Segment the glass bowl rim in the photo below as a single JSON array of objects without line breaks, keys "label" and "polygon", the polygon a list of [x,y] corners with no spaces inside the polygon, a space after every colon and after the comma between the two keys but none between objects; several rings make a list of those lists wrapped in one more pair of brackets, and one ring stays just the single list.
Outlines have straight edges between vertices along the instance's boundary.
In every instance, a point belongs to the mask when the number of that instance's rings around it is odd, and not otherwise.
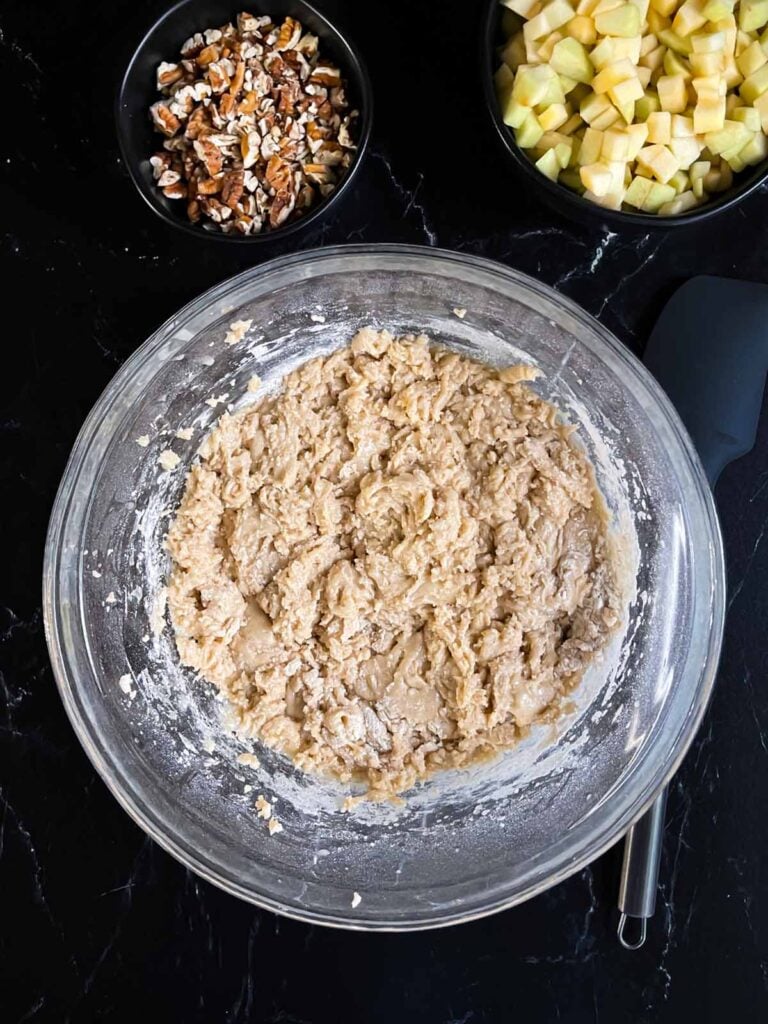
[{"label": "glass bowl rim", "polygon": [[[337,245],[279,257],[237,274],[199,295],[161,325],[122,365],[92,407],[74,443],[51,513],[43,563],[43,609],[45,633],[56,683],[70,722],[90,761],[118,802],[140,828],[186,867],[214,885],[257,906],[306,922],[362,931],[421,931],[480,918],[528,900],[582,869],[609,849],[644,812],[678,769],[699,728],[714,685],[722,642],[725,616],[725,566],[722,539],[712,491],[689,437],[669,399],[644,365],[600,323],[570,299],[530,276],[486,258],[424,246],[381,243]],[[84,712],[78,698],[78,681],[70,674],[60,628],[58,594],[62,536],[80,472],[109,407],[125,381],[156,354],[185,323],[250,282],[301,265],[316,268],[342,257],[422,261],[473,269],[487,280],[497,279],[555,305],[587,329],[648,392],[680,447],[708,534],[706,565],[708,571],[710,612],[706,656],[700,668],[696,691],[673,744],[663,757],[654,751],[655,764],[642,790],[624,799],[624,806],[598,827],[593,818],[593,833],[576,854],[561,855],[554,869],[506,896],[477,902],[467,909],[444,911],[412,921],[342,917],[281,902],[227,876],[200,851],[184,843],[183,833],[158,818],[154,809],[140,802],[128,775],[119,775],[107,757],[107,747]],[[632,787],[618,784],[605,806],[616,804],[619,793]]]}]

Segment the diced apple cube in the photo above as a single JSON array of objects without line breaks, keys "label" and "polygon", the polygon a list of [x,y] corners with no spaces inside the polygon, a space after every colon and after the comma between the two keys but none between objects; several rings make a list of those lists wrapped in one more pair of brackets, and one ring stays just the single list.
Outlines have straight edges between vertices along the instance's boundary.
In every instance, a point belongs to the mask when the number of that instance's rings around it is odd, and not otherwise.
[{"label": "diced apple cube", "polygon": [[662,204],[658,209],[658,215],[663,216],[676,216],[691,210],[699,205],[699,200],[691,190],[683,192],[670,201]]},{"label": "diced apple cube", "polygon": [[533,107],[545,102],[554,83],[559,87],[556,71],[547,65],[522,65],[517,69],[513,90],[513,97],[520,103],[529,107]]},{"label": "diced apple cube", "polygon": [[601,152],[601,159],[607,162],[616,161],[621,161],[625,162],[628,160],[629,140],[628,136],[620,129],[612,128],[604,131]]},{"label": "diced apple cube", "polygon": [[583,120],[590,124],[602,114],[609,110],[614,109],[608,97],[604,95],[598,95],[593,93],[584,100],[580,106],[580,114]]},{"label": "diced apple cube", "polygon": [[566,136],[570,136],[584,126],[584,123],[579,113],[573,113],[568,119],[560,128],[560,132]]},{"label": "diced apple cube", "polygon": [[691,42],[694,53],[712,53],[725,51],[725,36],[723,32],[713,31],[715,32],[698,33],[691,35]]},{"label": "diced apple cube", "polygon": [[622,82],[610,89],[608,94],[615,107],[619,110],[627,124],[631,123],[634,119],[634,109],[635,101],[644,95],[641,83],[637,78]]},{"label": "diced apple cube", "polygon": [[727,87],[724,80],[720,75],[694,78],[691,83],[695,93],[699,97],[709,96],[716,97],[720,96],[724,97],[727,92]]},{"label": "diced apple cube", "polygon": [[567,140],[559,143],[553,148],[559,165],[561,169],[567,168],[571,161],[573,146],[573,140]]},{"label": "diced apple cube", "polygon": [[696,77],[704,77],[718,75],[722,73],[725,67],[726,59],[724,52],[721,51],[713,53],[693,53],[689,56],[688,61],[692,74]]},{"label": "diced apple cube", "polygon": [[619,83],[628,80],[636,80],[636,70],[634,65],[629,59],[625,58],[603,68],[594,78],[592,82],[592,89],[597,94],[603,94]]},{"label": "diced apple cube", "polygon": [[655,12],[664,17],[671,17],[678,5],[678,0],[650,0],[650,6]]},{"label": "diced apple cube", "polygon": [[678,114],[674,114],[670,116],[671,118],[671,134],[673,138],[691,137],[695,134],[694,129],[693,119],[685,115]]},{"label": "diced apple cube", "polygon": [[736,19],[732,12],[713,22],[713,28],[718,31],[722,31],[725,36],[725,52],[733,55],[735,52],[737,33]]},{"label": "diced apple cube", "polygon": [[637,121],[646,122],[651,113],[660,111],[660,102],[658,96],[654,93],[646,91],[644,97],[637,101],[635,105],[635,117]]},{"label": "diced apple cube", "polygon": [[682,170],[678,170],[670,179],[668,183],[673,187],[678,195],[689,189],[690,185],[690,179],[688,173]]},{"label": "diced apple cube", "polygon": [[535,18],[525,24],[529,25],[533,22],[538,22],[535,31],[535,38],[543,37],[567,24],[573,17],[575,12],[567,0],[551,0]]},{"label": "diced apple cube", "polygon": [[745,169],[747,164],[741,154],[741,149],[736,148],[721,154],[721,160],[727,163],[733,173],[738,173]]},{"label": "diced apple cube", "polygon": [[577,162],[582,166],[597,163],[602,152],[603,132],[589,127],[587,127],[583,136]]},{"label": "diced apple cube", "polygon": [[631,38],[605,37],[593,48],[589,55],[591,61],[595,68],[599,70],[626,58],[634,65],[638,63],[641,40],[641,35]]},{"label": "diced apple cube", "polygon": [[747,77],[742,84],[739,91],[741,96],[746,103],[753,103],[760,96],[768,90],[768,64],[765,64]]},{"label": "diced apple cube", "polygon": [[623,115],[613,104],[609,102],[608,107],[594,118],[592,122],[592,126],[602,131],[606,130],[612,126],[618,123],[620,119]]},{"label": "diced apple cube", "polygon": [[593,81],[594,74],[593,67],[586,50],[583,44],[574,38],[566,37],[558,42],[552,50],[551,65],[558,74],[566,76],[576,81],[587,84]]},{"label": "diced apple cube", "polygon": [[635,123],[625,127],[625,132],[629,140],[628,160],[632,161],[636,159],[638,153],[645,144],[648,139],[648,129],[647,124],[641,123]]},{"label": "diced apple cube", "polygon": [[661,76],[657,82],[657,90],[661,109],[673,113],[681,113],[687,108],[687,94],[685,78],[681,75]]},{"label": "diced apple cube", "polygon": [[665,75],[671,76],[681,74],[687,82],[692,76],[690,65],[686,59],[668,48],[664,56],[663,66]]},{"label": "diced apple cube", "polygon": [[761,28],[768,23],[768,0],[741,0],[739,7],[739,28],[744,32],[749,33]]},{"label": "diced apple cube", "polygon": [[686,56],[692,53],[692,46],[690,40],[680,35],[671,28],[661,29],[657,34],[659,41],[669,49],[683,56]]},{"label": "diced apple cube", "polygon": [[650,180],[641,176],[636,176],[626,191],[624,200],[627,204],[649,213],[654,213],[666,202],[672,201],[675,197],[675,191],[671,186]]},{"label": "diced apple cube", "polygon": [[736,33],[736,41],[735,54],[736,56],[740,55],[743,51],[749,47],[754,39],[754,34],[752,34],[745,32],[739,28]]},{"label": "diced apple cube", "polygon": [[688,170],[693,163],[699,158],[702,148],[702,144],[698,137],[687,138],[673,138],[669,146],[670,150],[677,160],[681,170]]},{"label": "diced apple cube", "polygon": [[525,51],[525,59],[524,64],[533,66],[544,63],[538,52],[539,50],[540,40],[534,39],[528,26],[531,23],[526,23],[523,28],[523,36]]},{"label": "diced apple cube", "polygon": [[539,122],[544,131],[555,131],[568,120],[569,114],[565,104],[552,104],[540,113],[537,114]]},{"label": "diced apple cube", "polygon": [[583,45],[588,46],[595,45],[597,34],[593,19],[585,15],[577,15],[566,24],[563,30],[567,36],[574,38]]},{"label": "diced apple cube", "polygon": [[637,7],[640,14],[641,21],[641,25],[646,22],[650,4],[650,0],[630,0],[628,1]]},{"label": "diced apple cube", "polygon": [[664,45],[659,45],[653,50],[641,57],[639,63],[642,66],[651,71],[656,70],[662,66],[667,49]]},{"label": "diced apple cube", "polygon": [[547,150],[555,148],[558,144],[571,142],[568,138],[557,131],[545,131],[535,147],[538,155],[542,155]]},{"label": "diced apple cube", "polygon": [[515,133],[515,138],[518,146],[523,149],[533,148],[540,140],[544,132],[535,114],[531,110],[527,117]]},{"label": "diced apple cube", "polygon": [[637,66],[636,69],[637,78],[644,90],[649,87],[652,73],[650,69],[645,67]]},{"label": "diced apple cube", "polygon": [[653,50],[659,45],[657,37],[653,33],[649,33],[641,37],[640,57],[645,56]]},{"label": "diced apple cube", "polygon": [[501,0],[503,6],[513,11],[525,19],[531,17],[534,7],[538,5],[538,0]]},{"label": "diced apple cube", "polygon": [[672,152],[666,146],[655,144],[642,148],[637,156],[638,167],[647,171],[663,183],[667,183],[680,168],[679,162]]},{"label": "diced apple cube", "polygon": [[602,196],[598,196],[588,190],[583,193],[584,198],[602,207],[617,211],[621,209],[625,194],[623,188],[620,192],[610,193]]},{"label": "diced apple cube", "polygon": [[739,156],[746,166],[752,166],[762,162],[768,158],[768,137],[760,130],[753,133],[752,137],[746,145],[740,151]]},{"label": "diced apple cube", "polygon": [[702,96],[698,100],[694,109],[693,122],[694,131],[698,135],[719,131],[723,127],[726,117],[726,102],[725,97],[719,96],[714,97]]},{"label": "diced apple cube", "polygon": [[708,133],[704,136],[705,143],[710,152],[716,155],[722,154],[728,150],[739,148],[747,143],[750,133],[744,124],[738,121],[726,120],[722,128],[716,132]]},{"label": "diced apple cube", "polygon": [[687,36],[707,23],[707,19],[702,10],[704,5],[700,0],[686,0],[678,9],[672,23],[673,30],[681,36]]},{"label": "diced apple cube", "polygon": [[598,196],[606,195],[610,191],[614,181],[614,176],[612,170],[608,165],[599,162],[597,163],[581,166],[580,175],[582,183],[586,189]]},{"label": "diced apple cube", "polygon": [[565,38],[563,33],[559,31],[555,31],[545,38],[540,44],[538,48],[538,54],[542,61],[550,64],[553,49],[557,43]]},{"label": "diced apple cube", "polygon": [[654,112],[649,115],[646,123],[648,128],[648,141],[653,144],[658,144],[667,145],[671,140],[671,121],[672,115],[668,112],[664,111],[662,112]]},{"label": "diced apple cube", "polygon": [[535,167],[543,174],[551,180],[557,182],[561,168],[554,149],[549,149],[540,158],[535,161]]},{"label": "diced apple cube", "polygon": [[637,7],[630,3],[625,3],[620,6],[608,11],[604,11],[600,13],[595,13],[594,18],[596,31],[602,35],[628,38],[640,35],[641,25],[640,13]]},{"label": "diced apple cube", "polygon": [[716,23],[731,14],[735,5],[735,0],[707,0],[702,10],[702,12],[709,22]]},{"label": "diced apple cube", "polygon": [[761,67],[768,62],[768,56],[759,41],[755,40],[744,50],[739,55],[736,59],[737,66],[742,75],[747,78]]},{"label": "diced apple cube", "polygon": [[511,93],[507,99],[500,102],[502,117],[505,124],[513,128],[519,128],[529,113],[529,108],[521,104],[513,98]]}]

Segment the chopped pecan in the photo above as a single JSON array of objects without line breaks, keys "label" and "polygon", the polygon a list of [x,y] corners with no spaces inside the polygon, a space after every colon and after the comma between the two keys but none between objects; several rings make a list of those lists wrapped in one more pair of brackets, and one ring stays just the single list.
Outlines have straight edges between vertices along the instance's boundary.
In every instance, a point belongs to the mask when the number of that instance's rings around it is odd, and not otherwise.
[{"label": "chopped pecan", "polygon": [[255,131],[251,131],[243,134],[240,140],[240,149],[244,168],[250,168],[257,160],[260,154],[261,136]]},{"label": "chopped pecan", "polygon": [[269,223],[272,228],[276,228],[285,222],[293,211],[295,206],[295,196],[291,193],[278,193],[275,198],[269,210]]},{"label": "chopped pecan", "polygon": [[246,115],[254,113],[258,104],[258,95],[254,90],[245,94],[244,98],[240,102],[238,106],[238,113],[242,115]]},{"label": "chopped pecan", "polygon": [[221,53],[221,48],[213,44],[211,44],[204,47],[197,55],[197,64],[201,67],[206,67],[218,59]]},{"label": "chopped pecan", "polygon": [[179,81],[184,76],[184,70],[180,65],[166,62],[161,62],[157,70],[157,85],[158,89],[170,86]]},{"label": "chopped pecan", "polygon": [[221,191],[223,186],[223,178],[208,177],[201,179],[197,182],[197,194],[201,196],[215,195]]},{"label": "chopped pecan", "polygon": [[235,209],[243,193],[244,170],[241,168],[227,172],[223,178],[221,196],[223,202],[232,209]]},{"label": "chopped pecan", "polygon": [[214,176],[221,171],[223,164],[223,156],[220,149],[215,145],[208,138],[194,142],[194,148],[199,158],[204,164],[210,176]]},{"label": "chopped pecan", "polygon": [[314,155],[314,162],[328,166],[336,166],[341,163],[343,156],[343,151],[340,145],[331,141],[324,141]]},{"label": "chopped pecan", "polygon": [[297,44],[301,36],[302,30],[301,24],[293,18],[286,17],[279,31],[275,44],[275,49],[282,51],[290,49]]},{"label": "chopped pecan", "polygon": [[223,119],[228,120],[235,116],[235,111],[236,101],[234,95],[230,92],[223,94],[219,102],[218,110],[220,115]]},{"label": "chopped pecan", "polygon": [[338,87],[341,83],[341,78],[339,70],[332,66],[324,64],[317,64],[314,69],[310,77],[309,81],[314,84],[319,84],[328,87]]},{"label": "chopped pecan", "polygon": [[233,98],[235,100],[243,86],[245,74],[245,61],[239,60],[236,66],[235,72],[232,78],[230,87]]},{"label": "chopped pecan", "polygon": [[221,93],[228,89],[230,84],[230,79],[221,63],[213,60],[207,67],[208,80],[214,93]]},{"label": "chopped pecan", "polygon": [[179,130],[181,126],[180,122],[165,103],[158,101],[150,107],[150,112],[154,123],[158,130],[168,137],[174,136]]},{"label": "chopped pecan", "polygon": [[170,199],[182,199],[186,198],[186,188],[182,183],[178,182],[167,186],[162,189],[164,195]]},{"label": "chopped pecan", "polygon": [[185,137],[193,141],[199,137],[207,127],[206,107],[202,106],[198,106],[191,114],[187,122],[185,132]]},{"label": "chopped pecan", "polygon": [[279,156],[274,155],[268,161],[265,173],[265,178],[268,185],[277,193],[288,190],[292,182],[292,174],[290,164]]}]

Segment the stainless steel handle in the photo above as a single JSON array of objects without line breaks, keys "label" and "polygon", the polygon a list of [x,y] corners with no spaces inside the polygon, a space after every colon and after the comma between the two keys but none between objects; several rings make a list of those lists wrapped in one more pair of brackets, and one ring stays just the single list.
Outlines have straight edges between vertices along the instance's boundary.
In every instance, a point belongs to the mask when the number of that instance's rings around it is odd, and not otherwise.
[{"label": "stainless steel handle", "polygon": [[[617,932],[620,943],[627,949],[639,949],[646,940],[647,920],[654,915],[658,887],[659,869],[665,820],[667,793],[666,787],[645,815],[631,827],[626,835],[619,896],[620,919]],[[629,919],[637,919],[639,923],[638,937],[631,941],[627,936],[627,924]]]}]

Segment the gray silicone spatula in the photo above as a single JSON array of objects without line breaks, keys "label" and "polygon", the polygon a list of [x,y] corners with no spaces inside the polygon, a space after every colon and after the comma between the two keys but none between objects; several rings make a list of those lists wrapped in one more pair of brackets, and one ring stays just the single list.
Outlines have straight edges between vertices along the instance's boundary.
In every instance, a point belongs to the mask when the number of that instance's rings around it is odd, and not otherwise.
[{"label": "gray silicone spatula", "polygon": [[[712,488],[726,464],[751,450],[755,441],[768,367],[768,285],[703,276],[688,281],[675,293],[663,311],[651,335],[644,354],[644,362],[670,397],[692,438]],[[645,941],[647,921],[655,911],[666,800],[666,788],[647,812],[626,834],[619,900],[619,939],[626,948],[637,949]],[[627,936],[629,919],[636,919],[637,938]]]}]

